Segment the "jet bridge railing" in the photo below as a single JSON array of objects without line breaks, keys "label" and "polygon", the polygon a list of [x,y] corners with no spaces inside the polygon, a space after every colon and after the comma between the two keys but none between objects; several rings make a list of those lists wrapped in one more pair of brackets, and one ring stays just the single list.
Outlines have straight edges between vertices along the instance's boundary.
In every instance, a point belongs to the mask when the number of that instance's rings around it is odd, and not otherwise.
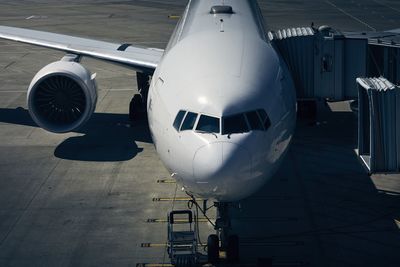
[{"label": "jet bridge railing", "polygon": [[371,173],[380,172],[400,172],[400,87],[394,85],[386,79],[382,78],[357,78],[359,98],[358,149],[358,154]]}]

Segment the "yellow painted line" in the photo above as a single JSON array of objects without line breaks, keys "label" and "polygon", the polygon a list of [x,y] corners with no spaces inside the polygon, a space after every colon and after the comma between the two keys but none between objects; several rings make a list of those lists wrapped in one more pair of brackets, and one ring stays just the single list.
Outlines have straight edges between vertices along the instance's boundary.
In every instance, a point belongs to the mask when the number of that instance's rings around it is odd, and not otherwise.
[{"label": "yellow painted line", "polygon": [[219,251],[219,258],[222,259],[226,259],[226,252],[224,251]]},{"label": "yellow painted line", "polygon": [[142,242],[141,247],[146,248],[160,247],[164,247],[168,244],[166,243],[143,243]]},{"label": "yellow painted line", "polygon": [[[150,218],[145,221],[148,223],[166,223],[169,221],[166,219],[162,219]],[[175,219],[173,220],[177,223],[187,223],[189,222],[188,219]],[[198,222],[207,222],[209,221],[205,218],[200,218],[199,217]],[[213,219],[211,219],[209,220],[213,221]]]},{"label": "yellow painted line", "polygon": [[175,15],[169,15],[168,18],[173,19],[180,19],[181,16]]},{"label": "yellow painted line", "polygon": [[[141,246],[143,248],[161,248],[159,247],[163,248],[167,246],[167,243],[142,243]],[[187,245],[174,245],[177,247],[187,247]],[[198,244],[198,247],[202,247],[202,245]]]},{"label": "yellow painted line", "polygon": [[[153,202],[158,202],[175,201],[189,201],[193,199],[189,197],[176,197],[175,199],[170,197],[160,197],[156,198],[153,198]],[[198,201],[203,201],[203,199],[199,198],[195,199]]]}]

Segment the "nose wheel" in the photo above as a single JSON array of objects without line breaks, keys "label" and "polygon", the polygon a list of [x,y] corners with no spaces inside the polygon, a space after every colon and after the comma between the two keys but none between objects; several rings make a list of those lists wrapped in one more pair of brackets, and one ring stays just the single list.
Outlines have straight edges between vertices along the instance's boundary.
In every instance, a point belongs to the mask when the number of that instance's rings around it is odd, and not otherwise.
[{"label": "nose wheel", "polygon": [[219,239],[217,235],[215,234],[211,234],[213,235],[209,235],[207,242],[207,248],[208,262],[211,263],[215,264],[216,263],[219,261]]}]

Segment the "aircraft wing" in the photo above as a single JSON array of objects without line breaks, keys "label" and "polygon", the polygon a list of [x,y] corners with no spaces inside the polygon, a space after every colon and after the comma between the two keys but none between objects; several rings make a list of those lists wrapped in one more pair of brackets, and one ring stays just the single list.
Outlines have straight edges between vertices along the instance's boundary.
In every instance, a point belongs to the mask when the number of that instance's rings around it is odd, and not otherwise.
[{"label": "aircraft wing", "polygon": [[387,32],[396,33],[400,33],[400,28],[396,28],[398,29],[392,29],[387,31]]},{"label": "aircraft wing", "polygon": [[0,26],[0,38],[20,42],[67,52],[68,53],[80,55],[117,63],[130,67],[140,72],[152,73],[156,67],[162,56],[164,51],[160,49],[148,48],[133,46],[130,44],[122,44],[99,41],[83,38],[70,36],[66,35],[12,27]]}]

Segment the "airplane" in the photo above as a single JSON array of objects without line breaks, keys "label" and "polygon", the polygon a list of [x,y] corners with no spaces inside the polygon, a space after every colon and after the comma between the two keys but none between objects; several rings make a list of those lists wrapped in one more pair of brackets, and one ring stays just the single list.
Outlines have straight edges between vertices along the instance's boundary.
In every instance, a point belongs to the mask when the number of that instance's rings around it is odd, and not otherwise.
[{"label": "airplane", "polygon": [[219,240],[223,249],[227,250],[227,257],[238,259],[238,237],[229,233],[229,206],[253,194],[271,179],[280,166],[289,146],[296,124],[296,93],[293,81],[287,66],[268,40],[261,12],[256,0],[229,0],[221,1],[189,0],[185,10],[178,23],[165,50],[146,48],[129,44],[119,44],[26,29],[0,26],[0,38],[63,51],[67,54],[59,61],[47,65],[36,74],[28,88],[27,103],[31,117],[41,128],[54,133],[63,133],[72,131],[84,125],[95,110],[97,98],[95,75],[80,64],[81,57],[90,57],[125,66],[137,72],[138,77],[152,76],[151,81],[141,94],[134,96],[132,102],[135,107],[145,102],[151,135],[158,155],[175,180],[192,196],[213,200],[218,210],[216,225],[217,235],[210,235],[208,239],[208,253],[210,262],[218,261]]}]

